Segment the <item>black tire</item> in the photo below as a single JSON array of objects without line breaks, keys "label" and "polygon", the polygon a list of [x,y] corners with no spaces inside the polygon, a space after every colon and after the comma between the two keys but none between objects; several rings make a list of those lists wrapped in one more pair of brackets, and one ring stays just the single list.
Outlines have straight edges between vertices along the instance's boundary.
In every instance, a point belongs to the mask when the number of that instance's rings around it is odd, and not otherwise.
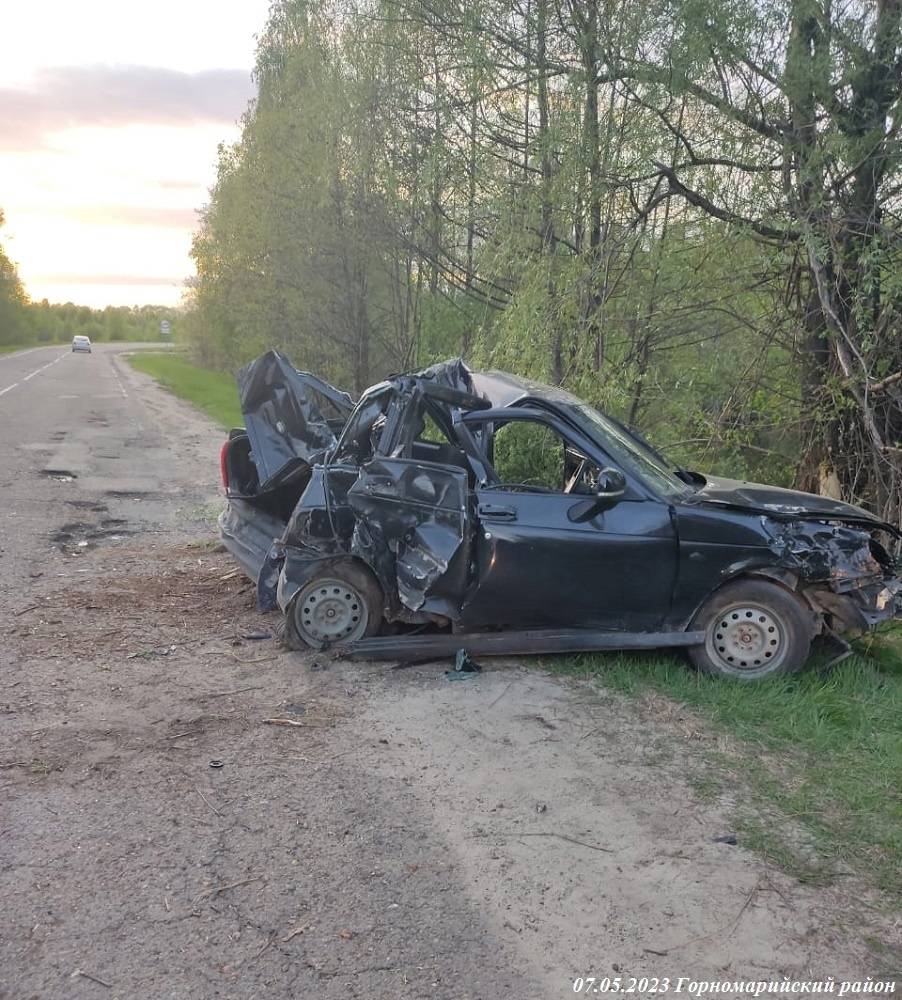
[{"label": "black tire", "polygon": [[382,596],[381,589],[371,573],[359,563],[347,562],[323,567],[322,571],[300,588],[286,610],[286,639],[293,649],[320,649],[337,644],[350,642],[375,634],[382,623]]},{"label": "black tire", "polygon": [[705,644],[688,648],[689,658],[696,668],[707,674],[748,682],[799,672],[807,661],[814,632],[814,615],[794,594],[777,584],[758,579],[743,579],[724,585],[702,607],[691,625],[692,630],[706,632]]}]

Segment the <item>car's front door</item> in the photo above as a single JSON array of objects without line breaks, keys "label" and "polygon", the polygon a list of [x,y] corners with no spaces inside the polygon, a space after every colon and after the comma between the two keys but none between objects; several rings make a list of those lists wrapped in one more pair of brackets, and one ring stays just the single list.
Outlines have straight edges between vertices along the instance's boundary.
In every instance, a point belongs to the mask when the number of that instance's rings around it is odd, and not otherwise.
[{"label": "car's front door", "polygon": [[[668,614],[677,564],[677,542],[668,505],[628,487],[622,498],[592,504],[601,456],[588,456],[587,444],[551,418],[515,419],[500,428],[469,422],[490,457],[498,482],[476,487],[475,582],[462,609],[461,624],[469,628],[500,626],[518,628],[560,626],[605,628],[632,631],[654,630],[662,625]],[[578,481],[574,480],[574,454],[587,460]]]}]

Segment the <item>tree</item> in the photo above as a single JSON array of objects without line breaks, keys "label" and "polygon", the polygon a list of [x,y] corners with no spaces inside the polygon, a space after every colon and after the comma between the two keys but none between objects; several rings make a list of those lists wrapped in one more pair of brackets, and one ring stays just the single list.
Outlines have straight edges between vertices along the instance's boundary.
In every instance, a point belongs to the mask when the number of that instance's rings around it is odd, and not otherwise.
[{"label": "tree", "polygon": [[[2,245],[0,245],[0,344],[18,344],[24,340],[27,328],[27,319],[26,308],[28,299],[14,263],[10,259]],[[0,230],[5,222],[2,209],[0,209]]]},{"label": "tree", "polygon": [[258,93],[236,146],[221,150],[218,179],[193,248],[199,272],[189,321],[198,353],[215,363],[234,366],[268,345],[282,346],[300,363],[357,390],[387,373],[462,351],[478,364],[501,366],[572,387],[673,448],[682,461],[842,494],[902,523],[900,476],[899,193],[900,0],[852,0],[840,10],[824,0],[513,0],[277,0],[261,37],[256,70]]},{"label": "tree", "polygon": [[[902,6],[895,0],[834,6],[827,0],[714,3],[681,0],[663,5],[659,15],[674,27],[627,70],[680,144],[683,155],[680,165],[656,165],[669,197],[747,233],[784,254],[779,277],[796,326],[804,437],[799,474],[801,485],[872,504],[887,520],[902,523],[902,425],[900,307],[900,221],[896,204],[899,190],[902,63]],[[674,119],[672,94],[679,94],[700,112],[684,123]],[[719,155],[703,152],[715,139]]]}]

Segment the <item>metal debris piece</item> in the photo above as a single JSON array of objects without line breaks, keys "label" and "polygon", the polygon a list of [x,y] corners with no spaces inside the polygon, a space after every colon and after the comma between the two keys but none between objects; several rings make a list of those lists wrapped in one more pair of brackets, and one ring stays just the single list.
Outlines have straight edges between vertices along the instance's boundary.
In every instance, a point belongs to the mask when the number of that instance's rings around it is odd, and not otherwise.
[{"label": "metal debris piece", "polygon": [[474,661],[468,654],[466,648],[461,648],[456,652],[454,670],[458,672],[478,673],[482,671],[482,666]]},{"label": "metal debris piece", "polygon": [[451,681],[460,681],[476,675],[482,672],[482,666],[472,659],[468,654],[466,648],[459,648],[455,656],[455,662],[453,670],[445,672],[446,678]]}]

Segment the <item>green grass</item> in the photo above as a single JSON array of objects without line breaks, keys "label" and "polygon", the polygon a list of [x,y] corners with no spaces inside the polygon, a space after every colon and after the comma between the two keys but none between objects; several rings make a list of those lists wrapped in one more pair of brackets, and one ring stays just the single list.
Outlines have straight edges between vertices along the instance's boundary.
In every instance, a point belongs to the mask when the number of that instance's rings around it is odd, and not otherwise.
[{"label": "green grass", "polygon": [[243,419],[240,409],[236,384],[232,375],[201,368],[191,363],[183,357],[172,353],[148,353],[128,355],[128,360],[135,369],[151,376],[174,395],[191,403],[226,429],[243,426]]},{"label": "green grass", "polygon": [[[738,803],[735,819],[744,844],[765,854],[805,881],[822,882],[851,873],[864,875],[896,901],[902,898],[902,629],[892,627],[856,645],[856,655],[828,670],[818,669],[817,655],[811,668],[796,676],[748,685],[700,676],[677,657],[621,655],[567,657],[550,663],[551,669],[597,680],[608,687],[632,695],[655,690],[691,708],[717,732],[727,735],[728,750],[719,750],[703,771],[686,776],[702,802],[720,796],[719,783]],[[830,657],[821,653],[821,665]]]}]

